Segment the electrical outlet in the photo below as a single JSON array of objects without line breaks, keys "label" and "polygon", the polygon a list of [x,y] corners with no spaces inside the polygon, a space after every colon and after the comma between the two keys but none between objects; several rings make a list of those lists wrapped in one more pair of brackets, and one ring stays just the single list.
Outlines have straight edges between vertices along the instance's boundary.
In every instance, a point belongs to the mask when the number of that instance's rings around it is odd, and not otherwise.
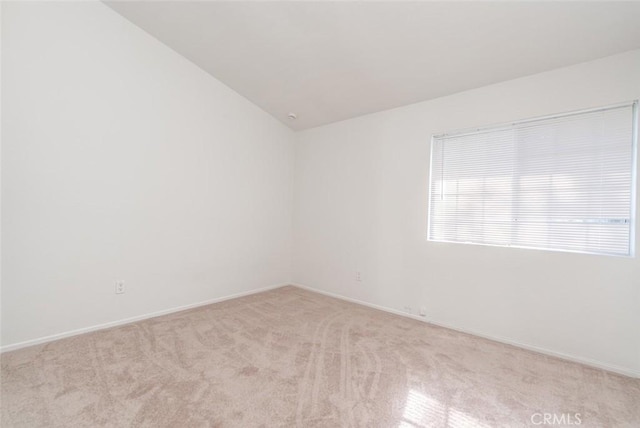
[{"label": "electrical outlet", "polygon": [[125,293],[125,282],[122,280],[117,280],[115,283],[115,293],[117,294],[121,294]]},{"label": "electrical outlet", "polygon": [[405,305],[407,306],[403,306],[405,307],[403,308],[405,312],[412,313],[412,307],[408,305]]},{"label": "electrical outlet", "polygon": [[360,271],[356,271],[355,276],[355,280],[359,282],[363,281],[362,280],[362,273]]}]

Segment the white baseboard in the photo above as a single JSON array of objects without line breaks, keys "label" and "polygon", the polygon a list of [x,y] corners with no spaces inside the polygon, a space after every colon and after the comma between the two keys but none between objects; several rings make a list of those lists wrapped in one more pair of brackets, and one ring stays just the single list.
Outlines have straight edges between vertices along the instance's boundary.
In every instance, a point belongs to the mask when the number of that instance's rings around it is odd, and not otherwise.
[{"label": "white baseboard", "polygon": [[462,328],[404,312],[391,308],[351,298],[338,294],[295,283],[283,283],[190,304],[167,309],[119,320],[56,334],[0,347],[0,353],[7,352],[64,338],[127,324],[143,320],[207,305],[267,291],[285,286],[290,285],[313,292],[375,309],[464,333],[506,344],[543,354],[628,376],[640,379],[640,372],[590,359],[567,354],[519,342],[506,338]]},{"label": "white baseboard", "polygon": [[7,352],[31,346],[45,343],[81,334],[123,325],[143,320],[173,313],[195,308],[237,298],[267,291],[289,285],[291,283],[282,283],[222,297],[217,298],[158,311],[101,324],[47,336],[0,347],[0,353]]},{"label": "white baseboard", "polygon": [[351,298],[335,293],[325,291],[297,283],[292,283],[293,286],[313,292],[346,301],[401,316],[413,319],[430,324],[479,337],[513,346],[546,355],[547,355],[601,369],[634,378],[640,378],[640,372],[630,369],[590,359],[563,353],[519,342],[506,338],[457,327],[449,324],[439,322],[391,308]]}]

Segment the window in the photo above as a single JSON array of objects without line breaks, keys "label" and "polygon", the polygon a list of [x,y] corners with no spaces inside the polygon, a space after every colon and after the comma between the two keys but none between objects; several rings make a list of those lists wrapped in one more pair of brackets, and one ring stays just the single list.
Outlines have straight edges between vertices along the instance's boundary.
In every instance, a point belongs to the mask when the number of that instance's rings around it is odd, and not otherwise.
[{"label": "window", "polygon": [[428,240],[543,249],[585,253],[632,256],[634,251],[635,171],[637,128],[637,102],[522,121],[506,125],[433,136],[431,154]]}]

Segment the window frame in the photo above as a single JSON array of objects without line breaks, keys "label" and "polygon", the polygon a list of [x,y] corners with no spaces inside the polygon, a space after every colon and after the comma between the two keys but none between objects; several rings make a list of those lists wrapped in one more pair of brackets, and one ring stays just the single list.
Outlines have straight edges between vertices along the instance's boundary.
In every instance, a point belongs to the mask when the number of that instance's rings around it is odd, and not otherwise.
[{"label": "window frame", "polygon": [[[637,237],[638,185],[638,130],[639,114],[638,99],[604,106],[534,117],[508,122],[434,134],[430,138],[429,162],[428,195],[427,225],[426,236],[428,242],[451,244],[461,244],[492,247],[528,249],[543,251],[628,258],[635,258]],[[609,110],[631,106],[632,115],[631,132],[631,175],[629,231],[629,250],[628,254],[587,251],[520,245],[483,243],[479,242],[468,242],[431,238],[432,202],[433,163],[434,159],[433,153],[435,140],[439,138],[475,134],[484,132],[511,129],[518,125],[534,122]]]}]

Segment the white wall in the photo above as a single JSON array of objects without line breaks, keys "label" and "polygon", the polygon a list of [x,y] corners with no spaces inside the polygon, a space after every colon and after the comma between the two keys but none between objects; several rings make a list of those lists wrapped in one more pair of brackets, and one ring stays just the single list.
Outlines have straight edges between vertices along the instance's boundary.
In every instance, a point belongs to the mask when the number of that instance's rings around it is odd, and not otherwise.
[{"label": "white wall", "polygon": [[[291,267],[293,149],[294,134],[267,114],[99,2],[48,3],[2,2],[2,247],[2,345],[9,345],[290,281]],[[114,295],[115,279],[126,280],[126,294]]]},{"label": "white wall", "polygon": [[[420,306],[426,307],[428,320],[476,333],[537,348],[640,376],[640,258],[622,258],[428,242],[426,238],[430,136],[436,133],[609,104],[640,98],[640,50],[607,58],[317,128],[297,134],[294,203],[294,283],[397,310],[411,305],[414,315]],[[355,270],[362,270],[363,282],[355,282]]]}]

